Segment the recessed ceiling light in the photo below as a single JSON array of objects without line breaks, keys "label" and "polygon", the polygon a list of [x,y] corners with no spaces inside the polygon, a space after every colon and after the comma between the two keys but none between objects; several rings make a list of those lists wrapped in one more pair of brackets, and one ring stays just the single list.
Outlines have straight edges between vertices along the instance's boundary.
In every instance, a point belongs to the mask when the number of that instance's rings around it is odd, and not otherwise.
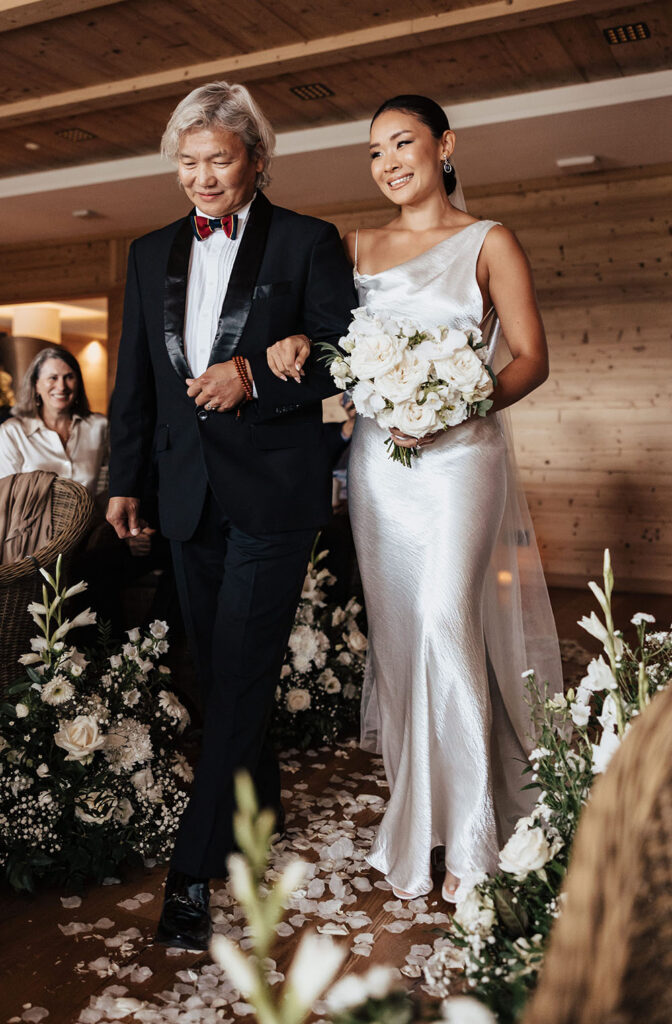
[{"label": "recessed ceiling light", "polygon": [[603,29],[603,33],[609,45],[616,45],[624,43],[644,41],[649,38],[651,34],[647,24],[644,22],[637,22],[610,27]]},{"label": "recessed ceiling light", "polygon": [[61,130],[55,132],[56,135],[69,141],[78,142],[87,141],[96,138],[96,135],[86,130],[84,130],[75,127]]},{"label": "recessed ceiling light", "polygon": [[29,141],[24,144],[25,148],[32,151],[37,150],[41,147],[37,142]]},{"label": "recessed ceiling light", "polygon": [[556,166],[562,169],[590,169],[597,165],[599,158],[594,155],[584,155],[582,156],[569,157],[556,159]]},{"label": "recessed ceiling light", "polygon": [[72,216],[80,219],[84,219],[96,217],[97,215],[96,211],[88,209],[78,209],[72,211]]}]

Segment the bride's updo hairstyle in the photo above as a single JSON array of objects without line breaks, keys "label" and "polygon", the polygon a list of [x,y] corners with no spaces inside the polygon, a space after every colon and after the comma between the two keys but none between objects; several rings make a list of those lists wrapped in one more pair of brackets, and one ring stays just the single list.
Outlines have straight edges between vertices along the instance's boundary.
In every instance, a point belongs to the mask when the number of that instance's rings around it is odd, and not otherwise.
[{"label": "bride's updo hairstyle", "polygon": [[[421,95],[411,94],[402,94],[387,100],[376,111],[371,121],[371,126],[381,114],[390,110],[394,110],[410,114],[415,117],[430,130],[433,137],[438,140],[442,138],[444,132],[450,129],[449,121],[442,107],[432,99]],[[455,191],[457,180],[455,170],[451,167],[450,173],[443,172],[443,178],[446,192],[449,196]]]}]

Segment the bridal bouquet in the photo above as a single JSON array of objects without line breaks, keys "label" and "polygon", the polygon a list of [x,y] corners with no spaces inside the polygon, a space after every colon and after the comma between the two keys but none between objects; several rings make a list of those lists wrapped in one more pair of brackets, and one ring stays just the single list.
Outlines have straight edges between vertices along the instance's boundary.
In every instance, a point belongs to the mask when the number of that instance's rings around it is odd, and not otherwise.
[{"label": "bridal bouquet", "polygon": [[72,644],[72,630],[95,622],[96,616],[88,609],[69,620],[63,610],[70,598],[86,589],[85,582],[68,588],[61,584],[59,559],[54,578],[41,569],[45,582],[42,601],[28,606],[38,630],[29,652],[21,657],[26,677],[9,688],[0,709],[0,870],[15,889],[31,890],[38,878],[75,887],[92,878],[100,881],[131,856],[165,859],[187,800],[187,787],[193,776],[191,766],[177,748],[179,736],[189,721],[188,713],[170,688],[170,669],[158,662],[168,649],[166,622],[154,621],[145,632],[133,628],[119,651],[104,650],[88,657]]},{"label": "bridal bouquet", "polygon": [[[473,414],[484,416],[492,405],[490,397],[497,379],[485,363],[486,349],[478,326],[465,331],[440,326],[423,328],[409,320],[378,317],[361,307],[353,311],[353,318],[346,336],[340,339],[339,348],[325,345],[331,375],[339,388],[350,390],[357,413],[374,419],[384,429],[396,428],[409,436],[420,438],[436,431],[457,425]],[[418,449],[399,446],[391,436],[386,442],[393,460],[409,466]]]}]

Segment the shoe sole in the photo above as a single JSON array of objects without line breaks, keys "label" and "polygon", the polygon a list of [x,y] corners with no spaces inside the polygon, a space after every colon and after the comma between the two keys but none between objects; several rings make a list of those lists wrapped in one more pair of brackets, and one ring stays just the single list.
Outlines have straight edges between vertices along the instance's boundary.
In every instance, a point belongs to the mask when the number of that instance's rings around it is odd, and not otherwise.
[{"label": "shoe sole", "polygon": [[156,933],[154,938],[154,942],[169,947],[182,949],[193,952],[203,952],[208,951],[210,940],[204,945],[196,942],[194,940],[178,934],[178,935],[166,932],[159,928]]}]

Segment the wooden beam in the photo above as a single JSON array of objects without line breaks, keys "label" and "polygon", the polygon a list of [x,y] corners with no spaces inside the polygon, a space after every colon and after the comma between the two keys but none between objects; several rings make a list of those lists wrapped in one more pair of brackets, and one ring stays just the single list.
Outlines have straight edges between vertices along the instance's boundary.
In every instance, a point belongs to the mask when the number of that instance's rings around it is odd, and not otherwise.
[{"label": "wooden beam", "polygon": [[[396,22],[368,27],[339,34],[124,79],[116,80],[0,105],[0,123],[14,125],[70,115],[80,111],[121,105],[182,92],[206,81],[226,77],[233,80],[246,81],[307,69],[405,50],[602,11],[606,0],[490,0],[479,5]],[[610,9],[632,6],[628,0],[611,0]]]},{"label": "wooden beam", "polygon": [[56,19],[103,6],[108,6],[125,0],[0,0],[0,32],[10,31],[28,25]]}]

